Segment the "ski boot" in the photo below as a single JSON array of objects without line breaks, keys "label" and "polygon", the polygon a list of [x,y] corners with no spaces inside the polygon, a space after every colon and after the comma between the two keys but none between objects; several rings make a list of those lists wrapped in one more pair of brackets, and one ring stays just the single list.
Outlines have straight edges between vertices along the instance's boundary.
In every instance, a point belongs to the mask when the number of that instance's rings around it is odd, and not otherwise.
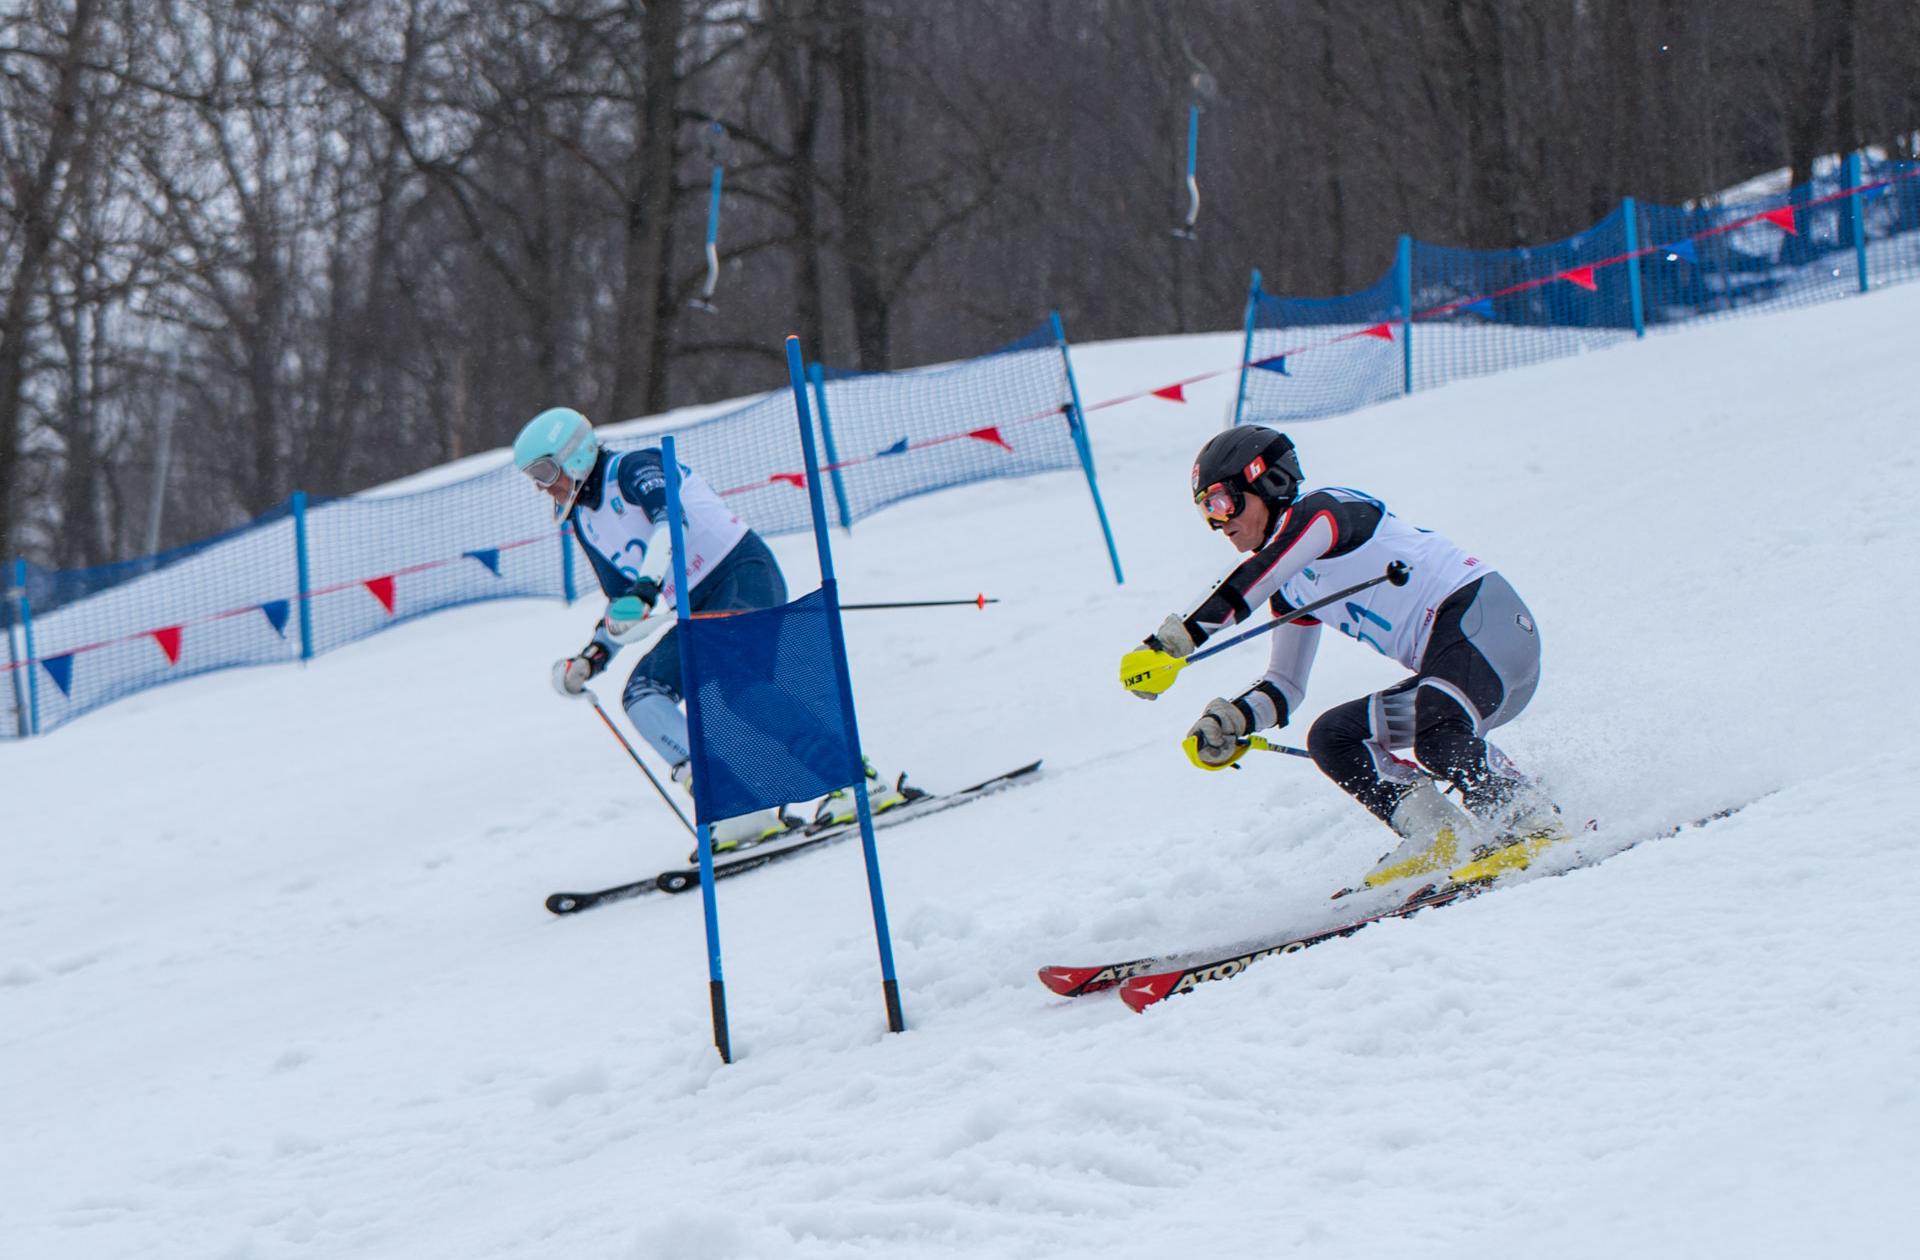
[{"label": "ski boot", "polygon": [[1400,845],[1384,856],[1364,880],[1365,887],[1376,888],[1407,877],[1449,870],[1459,858],[1464,839],[1474,835],[1474,820],[1445,797],[1430,780],[1411,788],[1396,806],[1389,824],[1403,839]]},{"label": "ski boot", "polygon": [[[877,771],[869,759],[863,758],[865,777],[861,787],[865,792],[871,814],[876,815],[925,796],[926,792],[907,785],[905,772],[890,776]],[[847,825],[857,820],[857,802],[851,787],[831,792],[818,803],[811,829],[817,830],[830,826]]]},{"label": "ski boot", "polygon": [[1546,848],[1572,838],[1573,833],[1564,820],[1558,806],[1530,785],[1519,789],[1482,824],[1493,838],[1474,847],[1470,860],[1450,873],[1455,882],[1491,879],[1509,871],[1524,870]]},{"label": "ski boot", "polygon": [[[770,807],[711,823],[709,829],[711,849],[716,855],[756,845],[804,825],[804,820],[787,812],[784,807]],[[682,762],[671,770],[671,777],[691,795],[690,763]],[[698,849],[689,854],[688,863],[698,863]]]}]

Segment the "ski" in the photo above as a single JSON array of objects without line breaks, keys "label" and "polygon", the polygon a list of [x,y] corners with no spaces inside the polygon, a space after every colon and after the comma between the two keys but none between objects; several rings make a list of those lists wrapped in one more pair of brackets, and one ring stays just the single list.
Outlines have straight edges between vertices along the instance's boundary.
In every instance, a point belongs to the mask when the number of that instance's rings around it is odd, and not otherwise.
[{"label": "ski", "polygon": [[[1219,949],[1154,956],[1096,966],[1051,966],[1040,968],[1039,978],[1048,989],[1063,996],[1074,997],[1118,987],[1122,1001],[1135,1012],[1206,982],[1233,978],[1254,962],[1276,955],[1292,953],[1353,934],[1383,920],[1410,917],[1420,911],[1465,901],[1505,885],[1492,877],[1458,882],[1445,881],[1423,885],[1399,903],[1314,930],[1299,931]],[[1579,861],[1555,871],[1555,875],[1594,864],[1647,840],[1663,838],[1728,817],[1745,806],[1733,806],[1649,836],[1641,837],[1593,862]]]},{"label": "ski", "polygon": [[[814,830],[799,829],[741,850],[730,851],[714,862],[714,879],[723,879],[824,846],[860,832],[857,821]],[[612,902],[626,900],[656,892],[679,893],[699,886],[700,874],[697,865],[664,871],[652,877],[589,892],[557,892],[546,897],[545,906],[553,915],[569,915]],[[874,815],[873,821],[876,831],[971,802],[1027,779],[1038,771],[1042,763],[1037,760],[951,793],[930,793]]]}]

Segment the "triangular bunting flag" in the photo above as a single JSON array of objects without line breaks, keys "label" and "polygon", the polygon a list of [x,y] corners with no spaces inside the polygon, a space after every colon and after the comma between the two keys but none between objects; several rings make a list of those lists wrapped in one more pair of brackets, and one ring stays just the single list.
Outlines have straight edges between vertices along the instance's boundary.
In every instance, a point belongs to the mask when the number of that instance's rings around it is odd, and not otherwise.
[{"label": "triangular bunting flag", "polygon": [[182,628],[177,626],[152,630],[150,634],[166,656],[170,665],[178,664],[181,651]]},{"label": "triangular bunting flag", "polygon": [[477,560],[498,578],[501,574],[499,564],[499,548],[487,548],[464,552],[463,555]]},{"label": "triangular bunting flag", "polygon": [[1467,304],[1460,309],[1464,312],[1476,314],[1488,319],[1495,318],[1495,309],[1491,298],[1481,298]]},{"label": "triangular bunting flag", "polygon": [[290,602],[285,600],[276,600],[264,603],[261,608],[273,629],[284,639],[290,612]]},{"label": "triangular bunting flag", "polygon": [[1797,235],[1794,209],[1790,205],[1765,212],[1760,217],[1775,224],[1790,235]]},{"label": "triangular bunting flag", "polygon": [[71,696],[72,654],[45,659],[41,662],[48,674],[65,696]]},{"label": "triangular bunting flag", "polygon": [[1862,187],[1858,192],[1863,201],[1870,201],[1878,198],[1890,192],[1890,185],[1884,182]]},{"label": "triangular bunting flag", "polygon": [[1361,335],[1391,341],[1395,340],[1390,324],[1382,323],[1363,330]]},{"label": "triangular bunting flag", "polygon": [[391,574],[368,580],[362,583],[382,605],[390,616],[395,609],[395,579]]},{"label": "triangular bunting flag", "polygon": [[1010,444],[1005,441],[996,425],[967,432],[968,437],[987,442],[1001,447],[1009,451],[1013,450]]},{"label": "triangular bunting flag", "polygon": [[1187,401],[1185,397],[1183,384],[1175,384],[1161,388],[1153,390],[1152,395],[1166,400],[1183,403]]},{"label": "triangular bunting flag", "polygon": [[1692,240],[1681,240],[1663,248],[1668,261],[1679,261],[1683,260],[1694,265],[1698,265],[1698,257],[1696,248]]},{"label": "triangular bunting flag", "polygon": [[877,452],[877,456],[886,456],[903,454],[907,452],[909,445],[909,439],[904,436],[893,444]]},{"label": "triangular bunting flag", "polygon": [[1253,367],[1273,372],[1287,376],[1291,375],[1286,366],[1287,356],[1283,354],[1274,356],[1254,362]]},{"label": "triangular bunting flag", "polygon": [[802,473],[776,473],[770,475],[769,481],[786,483],[800,489],[806,489],[806,475]]},{"label": "triangular bunting flag", "polygon": [[1557,277],[1590,292],[1597,291],[1597,284],[1594,274],[1594,267],[1590,265],[1567,270],[1561,273]]}]

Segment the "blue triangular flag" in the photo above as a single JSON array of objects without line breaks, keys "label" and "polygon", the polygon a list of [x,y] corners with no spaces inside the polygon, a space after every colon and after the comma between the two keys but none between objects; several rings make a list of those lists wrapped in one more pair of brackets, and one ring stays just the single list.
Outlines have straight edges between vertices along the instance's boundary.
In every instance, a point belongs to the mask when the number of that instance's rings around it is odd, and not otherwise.
[{"label": "blue triangular flag", "polygon": [[883,456],[903,454],[907,452],[909,445],[909,439],[904,436],[894,444],[877,452],[877,456]]},{"label": "blue triangular flag", "polygon": [[1890,191],[1889,183],[1882,182],[1874,185],[1862,188],[1859,194],[1863,201],[1870,201],[1884,195]]},{"label": "blue triangular flag", "polygon": [[1287,376],[1292,376],[1285,365],[1287,356],[1283,354],[1256,361],[1251,365],[1257,368]]},{"label": "blue triangular flag", "polygon": [[499,558],[499,548],[486,548],[467,551],[462,554],[477,560],[492,572],[496,577],[500,577]]},{"label": "blue triangular flag", "polygon": [[290,602],[286,600],[274,600],[262,604],[261,608],[270,624],[281,637],[285,639],[285,630],[290,614]]},{"label": "blue triangular flag", "polygon": [[1661,248],[1669,261],[1683,259],[1691,264],[1698,265],[1698,256],[1693,242],[1689,240],[1682,240]]},{"label": "blue triangular flag", "polygon": [[43,659],[41,663],[64,696],[70,696],[70,689],[72,670],[72,653],[56,657]]},{"label": "blue triangular flag", "polygon": [[1491,298],[1482,298],[1469,303],[1461,308],[1464,312],[1474,313],[1490,320],[1495,317],[1495,311]]}]

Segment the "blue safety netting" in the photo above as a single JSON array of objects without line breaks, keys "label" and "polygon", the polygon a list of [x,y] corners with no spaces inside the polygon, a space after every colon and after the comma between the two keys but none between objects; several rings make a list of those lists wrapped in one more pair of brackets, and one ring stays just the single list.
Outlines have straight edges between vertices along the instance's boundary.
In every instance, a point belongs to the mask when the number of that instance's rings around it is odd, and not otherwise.
[{"label": "blue safety netting", "polygon": [[283,504],[242,527],[153,556],[82,570],[54,571],[26,563],[24,588],[8,592],[17,623],[9,628],[7,720],[0,721],[0,736],[22,734],[30,724],[44,732],[91,710],[148,687],[213,670],[294,660],[299,649],[288,628],[297,617],[297,579],[291,513]]},{"label": "blue safety netting", "polygon": [[1263,293],[1255,272],[1247,310],[1248,351],[1241,367],[1240,423],[1294,421],[1339,414],[1401,393],[1584,351],[1694,320],[1818,303],[1920,274],[1920,163],[1853,160],[1776,197],[1718,206],[1670,207],[1629,201],[1592,227],[1563,241],[1517,250],[1479,252],[1408,241],[1389,275],[1362,292],[1332,299],[1288,299]]},{"label": "blue safety netting", "polygon": [[1335,298],[1288,298],[1262,292],[1257,271],[1249,299],[1250,334],[1247,341],[1247,366],[1242,370],[1239,420],[1246,424],[1271,424],[1334,415],[1388,399],[1402,391],[1401,322],[1406,316],[1402,306],[1398,266],[1367,288]]},{"label": "blue safety netting", "polygon": [[1045,324],[1023,338],[982,357],[943,367],[881,373],[822,368],[815,409],[832,434],[825,449],[832,492],[844,525],[904,499],[935,490],[990,478],[1014,477],[1080,467],[1073,429],[1077,423],[1064,348]]},{"label": "blue safety netting", "polygon": [[824,587],[781,607],[695,621],[678,626],[684,676],[694,688],[688,707],[692,745],[692,783],[698,818],[705,823],[768,807],[809,800],[858,781],[863,773],[855,749],[842,651],[828,590]]},{"label": "blue safety netting", "polygon": [[1567,239],[1527,249],[1506,251],[1461,250],[1415,242],[1411,252],[1413,325],[1411,388],[1420,389],[1576,353],[1635,336],[1626,260],[1630,254],[1624,208],[1587,230]]},{"label": "blue safety netting", "polygon": [[[0,658],[0,739],[47,732],[90,710],[151,686],[230,666],[303,660],[421,615],[479,600],[513,597],[568,597],[593,585],[585,558],[552,519],[550,503],[508,464],[433,488],[282,505],[244,527],[158,555],[89,570],[53,571],[26,565],[0,570],[0,624],[7,646]],[[816,429],[821,451],[839,451],[829,503],[845,524],[909,496],[980,479],[1073,467],[1077,461],[1065,347],[1045,326],[1030,337],[975,360],[937,369],[864,375],[825,372]],[[675,431],[682,462],[701,473],[758,532],[771,535],[810,529],[810,505],[792,395],[783,390]],[[614,450],[659,443],[655,435],[609,440]]]}]

